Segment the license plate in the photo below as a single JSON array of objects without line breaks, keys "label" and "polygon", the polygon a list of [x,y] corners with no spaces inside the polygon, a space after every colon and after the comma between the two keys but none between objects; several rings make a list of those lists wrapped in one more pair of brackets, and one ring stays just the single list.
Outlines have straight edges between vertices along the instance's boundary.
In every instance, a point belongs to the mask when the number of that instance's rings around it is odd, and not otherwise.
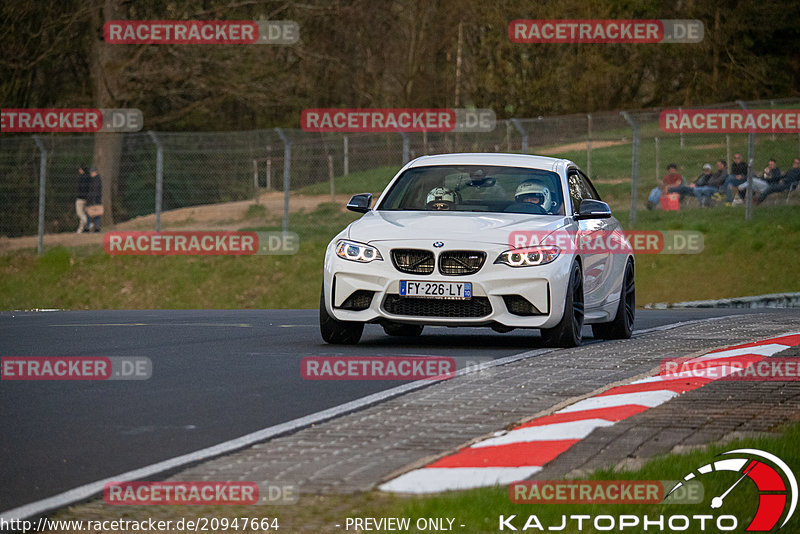
[{"label": "license plate", "polygon": [[407,296],[446,299],[470,299],[472,295],[472,284],[469,282],[440,282],[418,281],[408,281],[404,280],[400,282],[400,296]]}]

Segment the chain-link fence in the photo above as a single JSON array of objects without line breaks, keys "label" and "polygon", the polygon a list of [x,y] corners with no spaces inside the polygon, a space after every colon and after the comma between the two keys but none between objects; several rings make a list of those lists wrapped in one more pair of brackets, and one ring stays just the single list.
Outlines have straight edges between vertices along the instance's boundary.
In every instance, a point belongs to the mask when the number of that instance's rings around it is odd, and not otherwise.
[{"label": "chain-link fence", "polygon": [[[635,223],[637,210],[644,208],[648,193],[665,174],[667,164],[675,163],[688,183],[700,175],[703,164],[724,160],[729,164],[736,153],[742,154],[753,175],[762,171],[769,158],[775,158],[785,172],[800,152],[800,134],[760,133],[749,139],[747,134],[701,134],[665,133],[659,124],[660,109],[625,113],[613,112],[502,120],[488,133],[313,133],[290,129],[200,133],[144,132],[114,136],[115,170],[110,193],[106,192],[106,222],[119,225],[141,217],[141,223],[127,225],[133,229],[164,229],[173,219],[162,221],[161,214],[179,208],[257,199],[266,192],[283,192],[288,183],[287,200],[303,194],[353,193],[352,184],[371,184],[377,192],[406,161],[425,154],[464,152],[509,152],[554,155],[574,160],[591,176],[603,195],[613,201],[631,200],[631,223]],[[94,136],[54,134],[34,136],[0,136],[0,192],[3,208],[0,212],[0,238],[75,231],[79,223],[75,210],[79,165],[91,165],[97,141]],[[702,109],[798,109],[800,100],[716,104]]]}]

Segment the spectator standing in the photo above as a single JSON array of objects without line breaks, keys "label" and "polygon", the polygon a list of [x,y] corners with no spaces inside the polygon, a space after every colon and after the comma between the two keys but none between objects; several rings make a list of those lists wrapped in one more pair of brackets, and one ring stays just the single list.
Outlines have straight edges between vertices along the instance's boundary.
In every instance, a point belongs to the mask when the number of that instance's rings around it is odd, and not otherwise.
[{"label": "spectator standing", "polygon": [[82,233],[88,229],[88,217],[86,211],[86,204],[89,193],[91,179],[86,165],[81,165],[78,169],[78,187],[75,205],[76,214],[79,219],[79,225],[75,233]]}]

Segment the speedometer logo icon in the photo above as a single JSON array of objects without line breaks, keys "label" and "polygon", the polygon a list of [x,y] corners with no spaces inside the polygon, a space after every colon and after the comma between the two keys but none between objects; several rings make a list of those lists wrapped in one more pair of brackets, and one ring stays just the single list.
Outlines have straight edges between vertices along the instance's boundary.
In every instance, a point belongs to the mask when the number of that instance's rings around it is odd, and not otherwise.
[{"label": "speedometer logo icon", "polygon": [[736,481],[720,494],[713,497],[710,503],[711,509],[719,509],[725,507],[725,500],[746,478],[756,485],[758,496],[758,507],[754,517],[745,530],[751,532],[761,532],[773,530],[782,518],[779,529],[786,525],[796,510],[798,498],[798,485],[794,474],[785,462],[773,454],[756,449],[736,449],[721,454],[720,456],[732,456],[702,466],[687,475],[670,490],[667,497],[690,480],[706,477],[713,477],[715,473],[739,473]]}]

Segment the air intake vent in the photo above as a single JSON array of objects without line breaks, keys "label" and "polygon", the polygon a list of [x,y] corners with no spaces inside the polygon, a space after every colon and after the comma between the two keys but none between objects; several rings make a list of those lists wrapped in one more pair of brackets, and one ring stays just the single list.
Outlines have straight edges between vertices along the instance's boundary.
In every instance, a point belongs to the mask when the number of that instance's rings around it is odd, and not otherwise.
[{"label": "air intake vent", "polygon": [[392,249],[391,254],[392,262],[397,270],[404,273],[415,274],[431,274],[434,269],[434,256],[431,251],[416,249]]},{"label": "air intake vent", "polygon": [[407,297],[391,294],[386,296],[383,305],[384,309],[390,314],[408,316],[427,317],[462,318],[474,318],[488,316],[492,311],[492,307],[487,297],[474,297],[468,300],[454,300],[429,298]]},{"label": "air intake vent", "polygon": [[445,251],[439,257],[439,272],[445,275],[455,276],[468,275],[476,273],[480,270],[484,263],[486,258],[486,253],[481,251]]}]

